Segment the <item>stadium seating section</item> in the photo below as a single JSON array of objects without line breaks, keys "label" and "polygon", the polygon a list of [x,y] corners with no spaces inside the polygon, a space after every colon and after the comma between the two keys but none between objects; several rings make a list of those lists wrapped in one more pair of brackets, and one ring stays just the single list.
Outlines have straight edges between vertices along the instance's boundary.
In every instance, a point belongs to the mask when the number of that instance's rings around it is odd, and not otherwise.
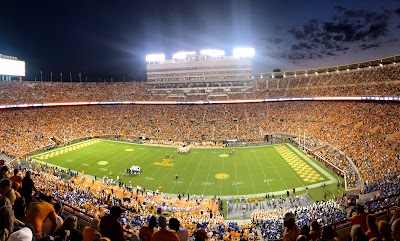
[{"label": "stadium seating section", "polygon": [[[285,133],[298,134],[300,130],[307,136],[307,149],[319,149],[314,154],[322,157],[346,173],[350,188],[362,181],[364,194],[380,190],[382,197],[400,193],[399,181],[400,167],[400,128],[399,121],[400,105],[394,102],[352,101],[288,101],[259,103],[203,105],[106,105],[2,109],[1,114],[0,150],[9,157],[21,159],[34,152],[55,146],[56,140],[70,141],[100,136],[145,136],[151,139],[166,139],[179,140],[183,136],[188,140],[196,141],[236,139],[249,141],[263,139],[262,133]],[[149,92],[144,83],[71,83],[49,82],[0,82],[0,105],[36,103],[94,101],[177,100],[200,100],[272,98],[334,96],[400,96],[400,67],[393,65],[381,67],[325,74],[291,77],[280,79],[256,79],[252,91],[225,93],[224,88],[214,89],[211,93],[172,91],[166,93],[161,88],[159,93]],[[136,200],[124,205],[135,212],[126,213],[122,221],[137,233],[157,208],[166,203],[167,211],[180,220],[192,235],[195,229],[203,228],[216,239],[237,240],[242,237],[251,240],[261,237],[272,239],[282,239],[283,227],[279,220],[287,209],[273,212],[254,211],[251,224],[226,223],[217,210],[212,217],[198,213],[198,202],[213,204],[217,200],[189,197],[188,201],[193,203],[188,213],[186,209],[173,212],[169,209],[178,201],[166,194],[155,198],[151,192],[135,193]],[[105,206],[110,205],[110,197],[107,193],[90,191],[84,185],[65,183],[59,170],[42,167],[27,166],[35,173],[34,181],[41,190],[70,205],[93,216],[104,216]],[[332,200],[326,203],[296,209],[298,224],[302,225],[318,219],[323,225],[345,219],[346,215],[340,208],[342,200]],[[343,159],[343,154],[351,160],[355,167]],[[383,201],[374,208],[389,204]],[[360,172],[361,180],[356,176],[356,171]]]}]

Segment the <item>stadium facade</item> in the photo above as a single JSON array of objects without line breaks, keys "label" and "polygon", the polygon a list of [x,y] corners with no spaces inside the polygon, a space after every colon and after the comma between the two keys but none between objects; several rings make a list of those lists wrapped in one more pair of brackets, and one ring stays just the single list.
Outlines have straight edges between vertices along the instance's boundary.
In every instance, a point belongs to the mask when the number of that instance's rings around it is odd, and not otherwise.
[{"label": "stadium facade", "polygon": [[181,52],[173,55],[172,59],[167,60],[149,61],[146,66],[148,91],[154,95],[166,95],[170,97],[184,97],[187,95],[196,95],[227,96],[227,94],[237,92],[246,92],[252,90],[253,86],[253,77],[252,60],[251,56],[225,56],[223,51],[218,52],[209,50],[210,51],[190,52]]}]

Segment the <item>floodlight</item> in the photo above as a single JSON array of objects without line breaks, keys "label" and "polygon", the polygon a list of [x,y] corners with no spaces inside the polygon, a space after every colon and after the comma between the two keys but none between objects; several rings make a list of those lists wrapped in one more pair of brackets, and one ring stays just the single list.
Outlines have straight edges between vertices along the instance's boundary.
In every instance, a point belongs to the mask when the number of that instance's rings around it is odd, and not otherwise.
[{"label": "floodlight", "polygon": [[146,61],[150,62],[163,61],[165,60],[165,54],[151,54],[146,56]]},{"label": "floodlight", "polygon": [[192,52],[178,52],[174,54],[173,55],[173,59],[187,59],[185,58],[189,55],[194,55],[197,53],[194,51],[190,51]]},{"label": "floodlight", "polygon": [[240,57],[252,57],[255,55],[255,51],[254,48],[235,48],[233,51],[233,56]]},{"label": "floodlight", "polygon": [[225,51],[221,50],[213,49],[209,49],[205,50],[201,50],[199,54],[206,55],[214,57],[224,56],[225,55]]}]

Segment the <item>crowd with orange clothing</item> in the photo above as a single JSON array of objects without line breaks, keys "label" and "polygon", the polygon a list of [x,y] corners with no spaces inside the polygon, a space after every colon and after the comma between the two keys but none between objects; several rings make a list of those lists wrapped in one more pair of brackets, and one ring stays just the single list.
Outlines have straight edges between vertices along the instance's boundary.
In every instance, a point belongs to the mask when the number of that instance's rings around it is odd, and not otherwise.
[{"label": "crowd with orange clothing", "polygon": [[[399,173],[398,163],[399,157],[398,150],[400,146],[399,138],[397,134],[400,130],[397,120],[400,106],[395,103],[378,102],[305,102],[292,102],[224,105],[142,105],[82,106],[47,108],[37,108],[5,110],[1,112],[2,117],[0,121],[3,128],[0,141],[0,149],[6,152],[10,156],[23,157],[34,151],[53,147],[56,143],[52,140],[52,136],[62,143],[67,143],[74,140],[107,135],[134,139],[140,136],[144,136],[151,140],[172,140],[177,143],[183,139],[196,143],[209,142],[219,145],[223,140],[236,139],[246,142],[264,140],[264,133],[287,133],[297,136],[300,131],[308,139],[312,138],[339,151],[352,161],[359,170],[361,177],[367,185],[382,179],[391,173]],[[343,166],[340,160],[333,159],[331,153],[325,152],[338,166]]]},{"label": "crowd with orange clothing", "polygon": [[[7,105],[14,104],[93,101],[127,101],[150,100],[156,101],[161,100],[178,100],[193,101],[197,100],[234,99],[277,98],[331,96],[374,96],[378,95],[391,96],[399,96],[400,90],[399,78],[400,72],[400,66],[391,64],[380,67],[356,69],[345,71],[294,76],[287,76],[283,78],[259,79],[246,85],[246,92],[241,92],[234,83],[228,84],[224,82],[220,83],[206,83],[202,81],[197,83],[187,83],[148,85],[143,82],[43,82],[0,82],[0,103]],[[227,87],[231,91],[224,91]],[[186,87],[188,91],[182,91]],[[211,90],[210,94],[205,91]]]},{"label": "crowd with orange clothing", "polygon": [[[134,203],[119,202],[118,206],[109,207],[115,204],[115,199],[106,193],[95,189],[91,190],[83,184],[62,180],[59,176],[61,170],[44,166],[35,166],[25,166],[25,170],[21,174],[17,168],[12,177],[6,165],[0,169],[1,178],[0,185],[1,200],[7,205],[14,208],[8,211],[14,213],[8,214],[17,228],[5,226],[9,235],[20,235],[21,232],[32,233],[29,235],[39,237],[49,235],[63,236],[69,240],[83,240],[85,235],[93,235],[97,237],[108,236],[112,240],[125,240],[123,228],[133,229],[132,239],[141,240],[140,235],[147,228],[142,229],[152,218],[154,211],[150,206],[141,206],[132,199]],[[182,235],[189,237],[197,237],[212,240],[257,240],[261,235],[265,238],[282,238],[290,241],[293,235],[279,226],[281,217],[286,221],[295,216],[288,217],[285,213],[290,212],[296,213],[296,225],[303,226],[316,221],[320,224],[325,224],[337,221],[340,217],[339,213],[345,213],[342,209],[338,208],[339,204],[332,200],[325,203],[315,204],[308,207],[300,207],[289,210],[272,211],[268,213],[264,210],[258,210],[253,213],[253,224],[247,225],[238,225],[233,222],[226,224],[219,214],[212,218],[207,214],[203,216],[197,215],[189,215],[186,211],[180,212],[178,208],[172,215],[173,219],[169,229],[166,228],[167,220],[161,216],[159,224],[162,236],[171,235],[171,240],[178,236],[179,230],[184,230]],[[59,204],[57,209],[53,198],[88,214],[101,218],[100,225],[96,219],[92,220],[91,226],[98,228],[99,234],[93,230],[82,233],[77,227],[77,219],[74,215],[62,220]],[[19,200],[24,200],[19,193],[25,193],[24,188],[30,184],[34,183],[30,190],[30,196],[35,190],[43,193],[33,200],[26,211],[22,210],[22,215],[19,214],[20,219],[16,219],[17,215],[24,206],[19,204]],[[364,219],[367,215],[358,206],[357,213],[349,215],[349,220],[361,226],[363,232],[367,232],[368,225]],[[146,199],[146,203],[156,203],[150,194],[139,198],[142,202]],[[160,240],[156,234],[158,229],[153,228],[152,240]],[[169,196],[162,196],[165,202],[171,201]],[[382,222],[382,227],[387,229],[391,225]],[[396,215],[391,222],[396,227]],[[45,228],[46,221],[50,223]],[[26,225],[31,222],[32,226]],[[258,228],[262,231],[259,234]],[[0,224],[0,229],[4,227]],[[179,223],[178,228],[175,223]]]},{"label": "crowd with orange clothing", "polygon": [[[287,133],[295,136],[301,131],[312,143],[309,147],[316,148],[322,145],[328,145],[341,152],[355,164],[365,185],[364,192],[379,190],[389,190],[387,194],[399,192],[399,154],[400,140],[398,120],[399,107],[398,103],[382,102],[302,102],[286,102],[220,105],[125,105],[79,106],[48,108],[8,109],[1,111],[0,149],[13,157],[22,158],[35,151],[51,148],[55,145],[54,138],[62,144],[78,139],[100,136],[122,136],[127,138],[145,136],[158,141],[162,139],[180,141],[182,137],[195,143],[219,143],[227,139],[238,139],[244,142],[263,139],[265,133]],[[307,96],[377,95],[381,94],[399,96],[398,76],[399,67],[395,66],[326,76],[302,77],[297,84],[294,79],[283,80],[280,84],[275,80],[271,80],[268,92],[256,92],[255,96],[280,97]],[[126,83],[66,83],[44,82],[39,83],[21,82],[1,82],[0,103],[4,104],[79,101],[134,100],[149,99],[144,84]],[[99,215],[99,210],[84,202],[79,204],[74,200],[64,199],[76,191],[84,195],[88,194],[87,187],[63,182],[53,175],[45,172],[39,175],[49,181],[41,185],[43,191],[57,196],[68,204],[76,205],[89,214]],[[321,151],[321,154],[345,170],[352,185],[361,180],[355,180],[348,163],[341,162],[342,159],[333,157],[331,152]],[[193,215],[188,216],[178,215],[177,219],[184,224],[188,220],[187,226],[192,230],[191,222],[204,222],[206,217]],[[134,203],[126,206],[140,210],[139,222],[145,222],[140,217],[149,217],[151,213]],[[24,193],[9,191],[5,197],[13,205]],[[18,181],[5,179],[0,185],[5,190],[12,190]],[[100,193],[89,197],[101,203],[109,197],[106,193]],[[221,225],[221,220],[215,219],[213,225]],[[291,87],[282,90],[282,84]],[[63,187],[60,191],[56,185]]]}]

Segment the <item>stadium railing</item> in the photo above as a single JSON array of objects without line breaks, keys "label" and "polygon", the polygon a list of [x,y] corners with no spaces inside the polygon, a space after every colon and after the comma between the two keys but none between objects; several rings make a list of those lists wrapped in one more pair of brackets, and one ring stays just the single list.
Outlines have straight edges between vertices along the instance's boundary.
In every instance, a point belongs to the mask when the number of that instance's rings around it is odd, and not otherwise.
[{"label": "stadium railing", "polygon": [[[68,204],[64,203],[63,202],[64,213],[68,214],[65,216],[73,215],[77,217],[78,219],[78,229],[82,231],[84,228],[85,227],[90,225],[91,223],[91,219],[95,218],[93,215],[86,213]],[[130,239],[132,235],[132,231],[130,230],[124,229],[125,235],[128,241]],[[63,201],[59,200],[57,200],[61,202]]]}]

